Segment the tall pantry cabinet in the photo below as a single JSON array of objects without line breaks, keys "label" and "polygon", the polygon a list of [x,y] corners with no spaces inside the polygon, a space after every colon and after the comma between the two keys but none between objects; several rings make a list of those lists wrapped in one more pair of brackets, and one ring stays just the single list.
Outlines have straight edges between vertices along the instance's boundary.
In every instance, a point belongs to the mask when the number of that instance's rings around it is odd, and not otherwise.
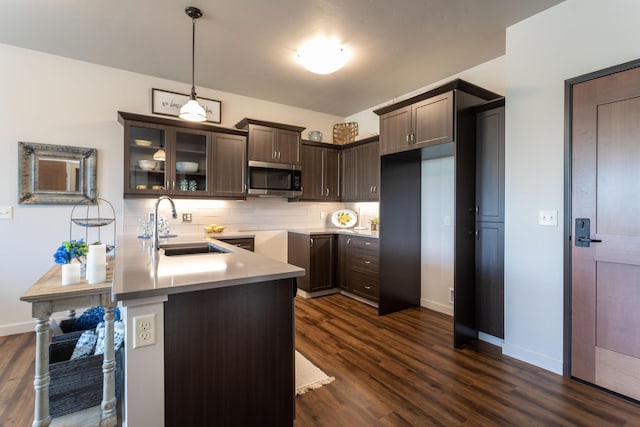
[{"label": "tall pantry cabinet", "polygon": [[476,327],[480,331],[499,338],[504,338],[504,196],[505,146],[504,130],[505,126],[505,99],[501,98],[476,108],[476,203],[475,256]]}]

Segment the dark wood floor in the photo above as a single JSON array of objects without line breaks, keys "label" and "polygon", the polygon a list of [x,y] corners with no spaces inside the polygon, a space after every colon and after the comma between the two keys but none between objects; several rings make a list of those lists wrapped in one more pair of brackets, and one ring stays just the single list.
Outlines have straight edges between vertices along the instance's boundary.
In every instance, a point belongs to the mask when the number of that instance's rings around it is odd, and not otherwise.
[{"label": "dark wood floor", "polygon": [[298,397],[296,427],[311,426],[490,426],[500,425],[527,426],[640,426],[640,406],[578,382],[554,374],[502,355],[497,348],[483,343],[461,350],[454,350],[452,344],[452,318],[423,308],[411,309],[378,318],[377,310],[339,295],[309,300],[297,299],[296,348],[336,380],[331,384]]},{"label": "dark wood floor", "polygon": [[[423,308],[411,309],[379,318],[375,309],[340,294],[311,300],[296,298],[296,348],[328,374],[337,377],[333,383],[298,397],[295,427],[318,426],[496,426],[640,426],[640,406],[575,381],[570,380],[504,356],[495,347],[481,343],[461,351],[452,349],[451,318]],[[30,333],[0,337],[0,427],[29,426],[32,420],[33,403],[34,335]]]}]

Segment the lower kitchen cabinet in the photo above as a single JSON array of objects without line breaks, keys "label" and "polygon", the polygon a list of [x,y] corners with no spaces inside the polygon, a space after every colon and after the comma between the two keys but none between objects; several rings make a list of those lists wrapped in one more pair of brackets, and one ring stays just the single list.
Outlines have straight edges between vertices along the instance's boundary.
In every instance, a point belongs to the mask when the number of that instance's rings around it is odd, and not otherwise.
[{"label": "lower kitchen cabinet", "polygon": [[504,338],[504,322],[503,318],[504,294],[504,223],[481,222],[476,224],[476,244],[475,251],[476,255],[475,278],[476,328],[481,331],[500,338]]},{"label": "lower kitchen cabinet", "polygon": [[355,236],[340,235],[338,239],[338,283],[340,288],[361,297],[374,302],[378,302],[379,298],[379,240],[375,238],[370,238]]},{"label": "lower kitchen cabinet", "polygon": [[294,233],[288,233],[288,262],[292,264],[305,269],[305,276],[299,277],[297,279],[298,288],[308,292],[313,292],[330,289],[335,286],[335,281],[334,277],[335,271],[334,261],[335,257],[334,240],[334,234],[311,235]]}]

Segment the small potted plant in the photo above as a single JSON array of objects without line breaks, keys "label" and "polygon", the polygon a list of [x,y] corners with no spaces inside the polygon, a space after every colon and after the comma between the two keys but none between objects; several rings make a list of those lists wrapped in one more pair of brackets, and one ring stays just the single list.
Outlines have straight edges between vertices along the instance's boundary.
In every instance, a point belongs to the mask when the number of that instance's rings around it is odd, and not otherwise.
[{"label": "small potted plant", "polygon": [[374,217],[369,220],[371,231],[378,231],[379,225],[379,219],[378,217]]},{"label": "small potted plant", "polygon": [[[62,244],[53,255],[55,262],[61,265],[62,277],[62,284],[67,285],[80,282],[82,268],[85,264],[86,257],[88,250],[88,246],[83,238],[79,240],[71,240],[63,242]],[[77,260],[74,264],[73,260]]]}]

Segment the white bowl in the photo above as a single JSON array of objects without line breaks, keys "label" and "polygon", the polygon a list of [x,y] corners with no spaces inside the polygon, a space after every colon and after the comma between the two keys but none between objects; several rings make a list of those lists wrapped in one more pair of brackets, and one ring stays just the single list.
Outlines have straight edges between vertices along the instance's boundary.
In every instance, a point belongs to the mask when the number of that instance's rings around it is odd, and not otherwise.
[{"label": "white bowl", "polygon": [[140,160],[138,161],[138,165],[142,170],[149,171],[155,169],[157,165],[157,161],[153,160]]},{"label": "white bowl", "polygon": [[176,170],[179,172],[185,172],[190,173],[199,171],[198,170],[199,164],[195,162],[177,162],[176,165]]}]

